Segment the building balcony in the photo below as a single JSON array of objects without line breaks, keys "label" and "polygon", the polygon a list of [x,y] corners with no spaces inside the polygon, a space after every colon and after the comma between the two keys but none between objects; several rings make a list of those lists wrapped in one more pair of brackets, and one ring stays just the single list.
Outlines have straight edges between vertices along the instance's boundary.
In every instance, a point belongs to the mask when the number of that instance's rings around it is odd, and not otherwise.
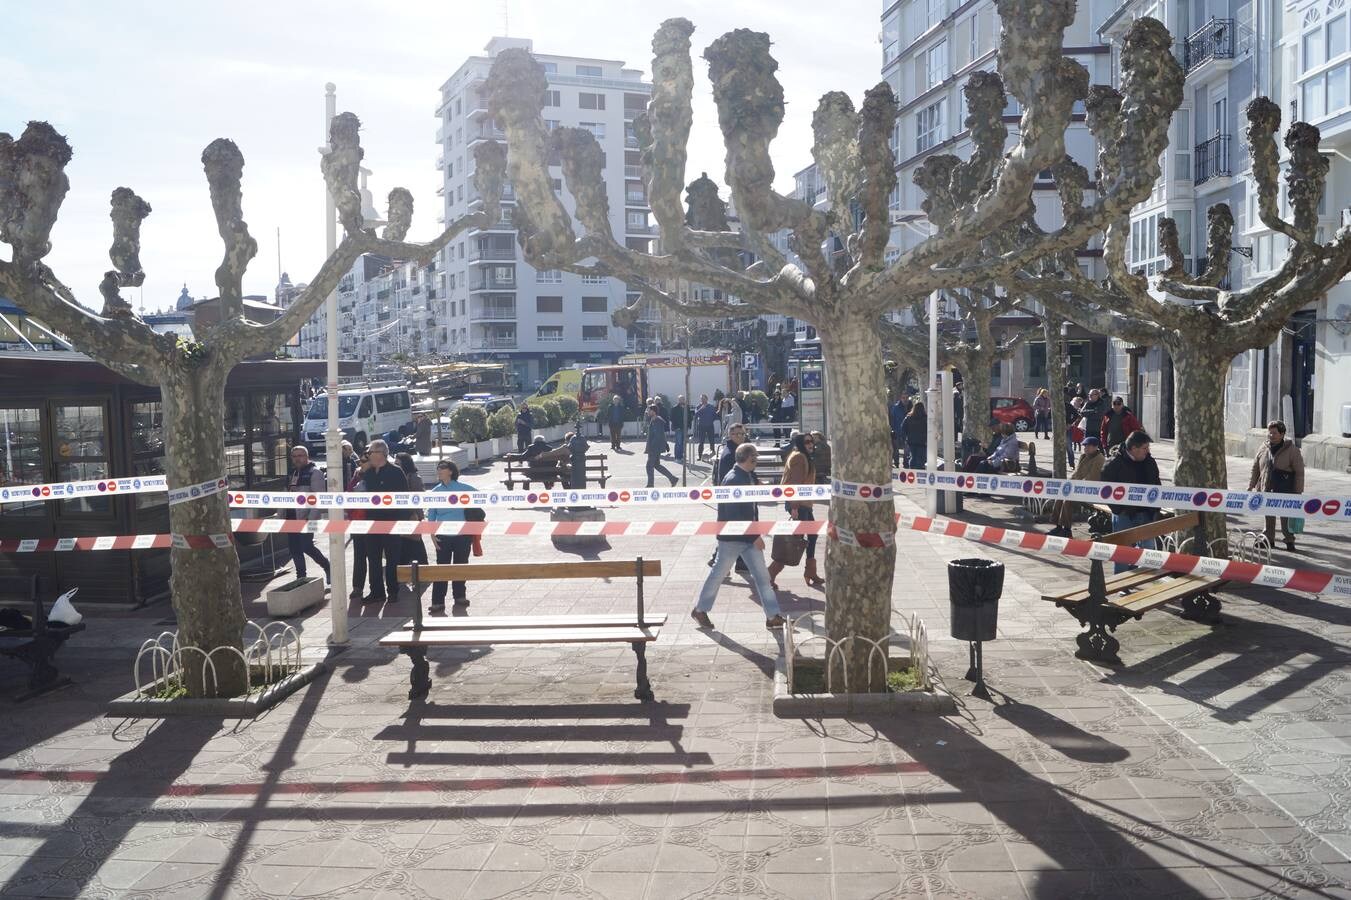
[{"label": "building balcony", "polygon": [[640,144],[636,135],[626,135],[625,138],[624,145],[626,149],[631,149],[635,150],[640,149]]},{"label": "building balcony", "polygon": [[515,349],[517,345],[517,340],[514,334],[506,334],[502,335],[490,335],[474,339],[471,343],[472,350],[485,351]]},{"label": "building balcony", "polygon": [[469,318],[471,322],[504,321],[515,321],[517,308],[515,302],[505,303],[499,301],[488,303],[471,303]]},{"label": "building balcony", "polygon": [[[468,206],[472,208],[476,205],[481,205],[483,199],[481,193],[471,185],[467,195]],[[506,203],[515,203],[516,199],[516,195],[512,186],[508,184],[503,186],[501,197],[501,202]]]},{"label": "building balcony", "polygon": [[1231,19],[1212,19],[1187,37],[1184,43],[1184,70],[1189,74],[1211,60],[1233,60],[1235,53],[1235,22]]},{"label": "building balcony", "polygon": [[657,226],[653,224],[634,225],[625,223],[625,233],[629,235],[655,235],[657,230]]},{"label": "building balcony", "polygon": [[505,143],[506,140],[504,130],[493,128],[484,128],[479,133],[475,134],[466,135],[466,145],[472,147],[477,143],[490,140]]},{"label": "building balcony", "polygon": [[631,191],[626,191],[625,201],[626,206],[635,207],[648,207],[647,194],[643,191]]},{"label": "building balcony", "polygon": [[517,258],[515,245],[501,248],[497,247],[483,247],[471,246],[467,252],[467,260],[471,262],[494,261],[513,261]]},{"label": "building balcony", "polygon": [[493,292],[509,292],[514,293],[517,289],[516,281],[484,276],[475,281],[471,281],[468,288],[470,293]]},{"label": "building balcony", "polygon": [[624,178],[631,180],[641,180],[643,177],[643,167],[639,165],[624,165]]},{"label": "building balcony", "polygon": [[1195,175],[1194,184],[1198,186],[1214,178],[1232,175],[1231,160],[1231,135],[1219,134],[1195,147],[1194,156]]}]

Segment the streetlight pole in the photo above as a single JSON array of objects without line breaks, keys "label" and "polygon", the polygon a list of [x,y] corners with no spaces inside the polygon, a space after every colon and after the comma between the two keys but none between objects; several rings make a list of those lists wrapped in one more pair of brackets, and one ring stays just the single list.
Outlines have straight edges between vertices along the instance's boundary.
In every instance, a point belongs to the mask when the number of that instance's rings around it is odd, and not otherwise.
[{"label": "streetlight pole", "polygon": [[[339,425],[339,361],[338,294],[336,290],[329,294],[326,301],[327,319],[327,418],[326,449],[328,488],[330,492],[342,492],[347,486],[343,483],[342,434]],[[349,643],[347,615],[347,583],[345,559],[345,534],[337,529],[344,515],[339,507],[329,510],[331,529],[329,537],[331,634],[328,640],[335,645]],[[335,202],[331,193],[325,190],[326,250],[330,259],[337,248],[337,226]],[[330,82],[325,85],[325,143],[321,150],[325,154],[330,151],[329,134],[331,123],[336,114],[336,86]]]},{"label": "streetlight pole", "polygon": [[[939,512],[939,491],[934,485],[939,444],[938,423],[948,424],[943,420],[941,398],[938,344],[939,291],[930,292],[928,308],[929,330],[930,379],[926,395],[926,411],[930,423],[927,429],[927,448],[926,467],[929,485],[926,491],[926,513],[932,517]],[[950,468],[952,461],[948,460]]]}]

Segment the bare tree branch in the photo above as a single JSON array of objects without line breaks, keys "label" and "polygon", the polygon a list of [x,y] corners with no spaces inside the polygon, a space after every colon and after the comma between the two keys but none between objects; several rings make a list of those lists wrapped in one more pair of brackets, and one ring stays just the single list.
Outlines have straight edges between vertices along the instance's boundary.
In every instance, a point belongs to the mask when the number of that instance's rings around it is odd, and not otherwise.
[{"label": "bare tree branch", "polygon": [[249,233],[247,224],[243,219],[241,182],[244,163],[243,155],[233,141],[221,138],[212,142],[203,152],[202,159],[208,182],[219,233],[225,245],[225,254],[221,266],[216,269],[215,280],[219,291],[222,322],[241,316],[243,312],[242,281],[248,265],[257,252],[257,243]]}]

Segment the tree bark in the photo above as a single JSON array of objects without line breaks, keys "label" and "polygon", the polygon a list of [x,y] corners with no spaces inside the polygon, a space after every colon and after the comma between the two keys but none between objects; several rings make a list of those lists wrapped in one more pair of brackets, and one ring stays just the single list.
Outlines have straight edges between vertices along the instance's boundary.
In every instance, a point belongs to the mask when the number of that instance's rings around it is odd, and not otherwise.
[{"label": "tree bark", "polygon": [[[223,423],[225,415],[224,387],[228,368],[214,361],[195,367],[183,366],[160,384],[165,434],[165,468],[169,485],[189,486],[227,475]],[[217,647],[231,647],[241,651],[245,621],[239,575],[240,563],[233,543],[223,548],[204,549],[175,547],[171,550],[171,596],[178,623],[179,645],[196,647],[208,654]],[[170,506],[171,532],[176,535],[232,535],[226,492]],[[191,696],[236,696],[245,692],[245,677],[240,658],[228,651],[214,654],[215,682],[208,674],[203,685],[202,660],[196,653],[185,654],[186,686]]]},{"label": "tree bark", "polygon": [[[1227,488],[1227,475],[1224,419],[1227,377],[1233,357],[1225,352],[1215,352],[1215,336],[1204,332],[1179,335],[1167,344],[1173,360],[1175,382],[1176,464],[1173,481],[1176,485],[1203,488]],[[1212,542],[1224,540],[1226,536],[1225,515],[1207,514],[1202,516],[1197,540],[1205,542],[1194,551],[1206,555]],[[1227,551],[1216,544],[1215,555],[1224,556]]]},{"label": "tree bark", "polygon": [[1067,430],[1068,426],[1062,385],[1067,381],[1066,360],[1060,330],[1062,323],[1047,316],[1043,318],[1043,331],[1046,343],[1046,365],[1048,388],[1051,397],[1053,477],[1067,478]]},{"label": "tree bark", "polygon": [[[887,412],[881,341],[871,317],[847,313],[818,324],[830,400],[833,478],[873,486],[891,485],[891,450]],[[891,632],[891,592],[896,553],[894,541],[879,547],[858,547],[841,540],[828,540],[826,552],[826,624],[830,641],[841,641],[853,635],[885,644]],[[894,504],[832,497],[829,517],[839,530],[889,535],[895,532]],[[842,650],[852,692],[868,688],[870,645],[854,640]],[[885,675],[874,661],[871,679],[872,691],[886,690]],[[836,690],[843,690],[844,679],[837,664],[831,674]]]}]

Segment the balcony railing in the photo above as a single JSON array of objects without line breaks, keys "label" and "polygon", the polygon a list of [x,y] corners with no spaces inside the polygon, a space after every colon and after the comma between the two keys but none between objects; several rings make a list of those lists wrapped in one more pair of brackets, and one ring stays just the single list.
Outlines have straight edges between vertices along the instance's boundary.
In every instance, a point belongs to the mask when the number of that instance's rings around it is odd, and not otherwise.
[{"label": "balcony railing", "polygon": [[642,171],[642,167],[638,165],[624,165],[624,177],[627,179],[641,179],[643,176]]},{"label": "balcony railing", "polygon": [[514,320],[516,316],[516,304],[484,304],[471,307],[470,321]]},{"label": "balcony railing", "polygon": [[517,341],[515,335],[504,335],[502,336],[491,336],[475,339],[471,345],[474,350],[487,350],[514,349],[517,345]]},{"label": "balcony railing", "polygon": [[515,247],[482,247],[470,246],[467,255],[468,261],[487,260],[515,260]]},{"label": "balcony railing", "polygon": [[644,191],[626,191],[626,204],[633,206],[647,206],[647,197]]},{"label": "balcony railing", "polygon": [[514,280],[502,280],[489,277],[484,277],[475,282],[471,282],[469,289],[471,292],[494,291],[499,291],[514,292],[516,289],[516,284]]},{"label": "balcony railing", "polygon": [[627,234],[640,235],[646,235],[655,234],[656,230],[656,226],[652,224],[644,224],[640,225],[630,224],[626,224],[625,231]]},{"label": "balcony railing", "polygon": [[1231,135],[1218,134],[1195,147],[1194,158],[1195,169],[1194,184],[1199,185],[1213,178],[1232,175],[1230,160]]},{"label": "balcony railing", "polygon": [[1235,22],[1231,19],[1212,19],[1187,37],[1184,44],[1184,68],[1190,72],[1212,59],[1233,59],[1235,49]]}]

